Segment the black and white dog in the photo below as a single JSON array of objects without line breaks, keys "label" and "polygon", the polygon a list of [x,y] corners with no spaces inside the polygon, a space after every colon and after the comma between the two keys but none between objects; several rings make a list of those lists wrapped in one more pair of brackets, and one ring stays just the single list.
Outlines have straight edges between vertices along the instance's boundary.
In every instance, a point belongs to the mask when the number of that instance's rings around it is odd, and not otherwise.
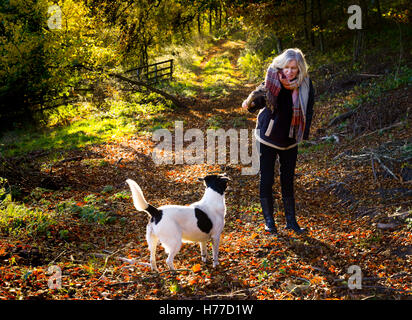
[{"label": "black and white dog", "polygon": [[204,195],[200,201],[193,203],[188,206],[174,205],[167,205],[156,208],[146,202],[141,189],[136,182],[130,179],[126,181],[131,189],[134,205],[138,211],[145,211],[152,217],[146,228],[146,238],[150,252],[150,262],[152,270],[158,271],[156,263],[156,259],[155,255],[158,242],[160,241],[166,252],[168,253],[167,264],[171,270],[175,270],[173,262],[175,255],[179,252],[182,242],[196,242],[200,243],[201,255],[202,262],[206,262],[207,258],[207,241],[212,240],[213,267],[218,266],[218,255],[220,236],[223,230],[226,211],[225,200],[225,191],[230,178],[223,174],[217,175],[208,175],[198,180],[204,181],[206,188]]}]

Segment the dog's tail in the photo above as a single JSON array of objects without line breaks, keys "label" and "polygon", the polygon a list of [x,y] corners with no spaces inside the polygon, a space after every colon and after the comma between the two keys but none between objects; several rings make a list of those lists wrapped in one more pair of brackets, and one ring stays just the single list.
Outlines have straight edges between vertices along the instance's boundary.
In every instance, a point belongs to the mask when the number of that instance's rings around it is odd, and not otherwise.
[{"label": "dog's tail", "polygon": [[127,179],[126,181],[131,189],[133,201],[135,208],[139,211],[144,211],[150,214],[155,220],[157,223],[161,218],[162,214],[161,210],[159,210],[153,206],[149,204],[148,204],[143,195],[143,193],[139,185],[134,181],[130,179]]},{"label": "dog's tail", "polygon": [[135,208],[139,211],[146,211],[149,206],[143,195],[143,193],[139,185],[134,181],[130,179],[127,179],[126,181],[131,189],[133,201]]}]

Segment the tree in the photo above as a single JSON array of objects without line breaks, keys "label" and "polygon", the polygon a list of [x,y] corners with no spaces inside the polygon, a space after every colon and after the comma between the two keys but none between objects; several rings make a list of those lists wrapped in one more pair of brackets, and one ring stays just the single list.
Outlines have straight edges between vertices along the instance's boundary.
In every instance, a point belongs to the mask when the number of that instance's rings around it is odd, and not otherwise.
[{"label": "tree", "polygon": [[48,22],[50,18],[48,12],[49,2],[45,0],[37,1],[17,1],[0,3],[0,16],[2,23],[2,27],[0,31],[0,49],[1,53],[0,68],[0,123],[9,124],[17,120],[26,120],[33,121],[37,112],[66,101],[75,85],[83,81],[91,81],[100,74],[86,73],[75,68],[77,64],[82,63],[94,66],[103,64],[114,67],[117,63],[116,50],[105,42],[107,31],[90,14],[89,10],[81,1],[67,0],[61,3],[62,22],[60,28],[50,29]]}]

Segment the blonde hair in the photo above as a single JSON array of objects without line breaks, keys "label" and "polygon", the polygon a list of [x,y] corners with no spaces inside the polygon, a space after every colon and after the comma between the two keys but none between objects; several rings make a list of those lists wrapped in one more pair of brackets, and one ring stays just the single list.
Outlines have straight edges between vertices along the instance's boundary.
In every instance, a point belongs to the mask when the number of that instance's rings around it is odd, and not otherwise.
[{"label": "blonde hair", "polygon": [[300,49],[296,48],[290,48],[284,50],[280,55],[276,56],[270,66],[270,67],[275,68],[282,69],[292,60],[296,60],[299,72],[297,77],[298,79],[298,87],[303,82],[304,78],[308,76],[308,71],[309,67],[306,61],[303,53]]}]

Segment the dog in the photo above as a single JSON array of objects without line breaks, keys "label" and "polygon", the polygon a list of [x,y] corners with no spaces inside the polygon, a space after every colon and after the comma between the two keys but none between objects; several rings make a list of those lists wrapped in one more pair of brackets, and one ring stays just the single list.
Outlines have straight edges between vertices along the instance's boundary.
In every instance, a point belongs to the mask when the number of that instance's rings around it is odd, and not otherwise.
[{"label": "dog", "polygon": [[208,175],[198,180],[203,181],[206,188],[205,192],[201,200],[187,206],[175,205],[166,205],[156,208],[148,203],[144,198],[142,190],[135,181],[128,179],[126,181],[130,188],[132,193],[133,204],[138,211],[144,211],[149,214],[151,218],[146,228],[146,238],[150,254],[150,263],[152,271],[158,271],[155,257],[157,245],[159,240],[168,255],[166,262],[170,270],[175,270],[173,259],[180,250],[182,242],[196,242],[200,244],[201,258],[203,262],[207,262],[207,243],[210,239],[212,243],[213,265],[214,269],[218,264],[218,258],[220,237],[224,227],[226,211],[225,198],[225,192],[230,178],[224,174]]}]

